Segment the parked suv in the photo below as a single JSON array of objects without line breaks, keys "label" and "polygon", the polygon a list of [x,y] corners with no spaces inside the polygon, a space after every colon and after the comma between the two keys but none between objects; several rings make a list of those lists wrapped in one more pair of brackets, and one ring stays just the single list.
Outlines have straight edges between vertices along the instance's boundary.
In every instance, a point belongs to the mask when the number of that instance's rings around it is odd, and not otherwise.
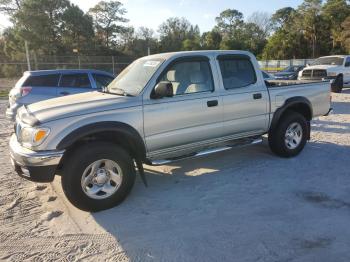
[{"label": "parked suv", "polygon": [[321,57],[317,59],[309,66],[308,66],[299,72],[298,80],[331,80],[332,84],[332,91],[340,94],[344,86],[348,86],[350,83],[350,56],[342,55],[337,55],[335,56],[329,56]]},{"label": "parked suv", "polygon": [[33,104],[20,109],[16,121],[16,133],[10,139],[10,152],[13,165],[18,174],[33,181],[42,182],[51,182],[56,174],[61,175],[63,190],[68,199],[76,206],[84,210],[96,211],[109,208],[120,203],[130,193],[135,180],[136,168],[145,184],[146,180],[142,164],[155,165],[162,165],[185,158],[202,156],[240,146],[262,142],[261,136],[267,133],[270,147],[275,154],[284,157],[293,157],[301,152],[310,136],[310,122],[312,118],[327,114],[330,109],[330,84],[326,82],[291,82],[265,81],[255,58],[251,53],[242,51],[199,51],[159,54],[138,59],[129,66],[103,91],[57,98]]},{"label": "parked suv", "polygon": [[6,112],[7,119],[15,120],[17,109],[23,105],[27,105],[44,100],[61,96],[93,91],[107,86],[115,77],[111,74],[103,71],[93,70],[42,70],[38,71],[26,71],[9,94],[9,103]]}]

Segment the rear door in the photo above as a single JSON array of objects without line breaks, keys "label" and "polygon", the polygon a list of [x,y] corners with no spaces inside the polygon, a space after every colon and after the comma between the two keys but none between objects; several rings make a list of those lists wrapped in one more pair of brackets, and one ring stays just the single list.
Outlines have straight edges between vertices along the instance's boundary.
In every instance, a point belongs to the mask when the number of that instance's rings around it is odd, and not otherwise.
[{"label": "rear door", "polygon": [[166,81],[172,83],[174,91],[174,97],[166,97],[159,99],[152,99],[149,97],[144,97],[144,133],[148,151],[156,155],[163,153],[167,154],[179,150],[191,150],[193,146],[221,136],[223,107],[222,103],[215,87],[211,66],[209,58],[202,56],[194,56],[173,61],[162,73],[158,81]]},{"label": "rear door", "polygon": [[219,55],[217,58],[221,74],[221,83],[223,86],[224,94],[223,98],[224,112],[224,126],[223,131],[225,136],[235,135],[236,136],[243,136],[261,134],[267,130],[268,126],[269,98],[268,92],[265,84],[261,77],[255,73],[260,71],[257,67],[255,69],[250,57],[251,56],[238,54],[240,55]]},{"label": "rear door", "polygon": [[96,90],[92,88],[91,81],[88,73],[73,73],[71,74],[63,73],[60,79],[59,86],[57,89],[57,94],[58,96],[62,96],[80,93],[85,92],[89,92],[94,90]]},{"label": "rear door", "polygon": [[48,99],[56,97],[57,88],[59,79],[60,78],[60,74],[48,74],[46,75],[29,75],[27,79],[23,82],[22,87],[23,88],[29,88],[30,90],[29,94],[21,98],[21,103],[25,104],[29,104]]}]

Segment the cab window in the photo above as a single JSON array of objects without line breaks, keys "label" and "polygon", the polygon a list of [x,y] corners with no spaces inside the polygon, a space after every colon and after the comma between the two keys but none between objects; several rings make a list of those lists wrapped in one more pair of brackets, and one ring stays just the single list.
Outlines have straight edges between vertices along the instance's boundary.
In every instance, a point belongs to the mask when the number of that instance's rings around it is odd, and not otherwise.
[{"label": "cab window", "polygon": [[166,81],[172,83],[173,88],[174,96],[179,95],[183,95],[187,94],[204,92],[213,91],[214,89],[213,79],[209,61],[205,60],[198,60],[192,59],[190,60],[178,61],[171,65],[163,74],[160,81]]},{"label": "cab window", "polygon": [[250,85],[256,83],[257,80],[255,70],[248,56],[240,55],[225,55],[218,57],[221,74],[224,86],[224,88],[228,90],[231,89],[242,88]]}]

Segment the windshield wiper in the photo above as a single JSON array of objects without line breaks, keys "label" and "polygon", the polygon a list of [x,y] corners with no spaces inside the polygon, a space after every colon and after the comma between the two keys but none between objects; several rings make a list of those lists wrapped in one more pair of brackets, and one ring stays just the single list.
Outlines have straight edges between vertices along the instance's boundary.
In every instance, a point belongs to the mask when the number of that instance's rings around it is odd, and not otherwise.
[{"label": "windshield wiper", "polygon": [[[133,97],[134,95],[131,94],[127,92],[123,89],[119,88],[114,88],[113,91],[114,94],[120,95]],[[109,92],[111,93],[110,90]]]},{"label": "windshield wiper", "polygon": [[132,97],[135,95],[132,95],[124,90],[120,88],[114,88],[112,93],[107,87],[103,87],[102,90],[103,93],[113,94],[117,95],[128,96]]}]

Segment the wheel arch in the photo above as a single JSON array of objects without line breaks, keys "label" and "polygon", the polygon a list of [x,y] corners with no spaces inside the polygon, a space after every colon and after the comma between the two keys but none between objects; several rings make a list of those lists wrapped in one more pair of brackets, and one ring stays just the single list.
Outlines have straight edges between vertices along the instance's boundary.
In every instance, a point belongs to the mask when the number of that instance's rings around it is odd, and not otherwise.
[{"label": "wheel arch", "polygon": [[105,122],[100,122],[86,125],[79,128],[73,131],[63,138],[58,144],[56,148],[60,150],[66,149],[65,150],[69,151],[76,146],[80,144],[98,140],[111,142],[119,145],[132,154],[132,157],[139,160],[144,161],[146,157],[146,148],[143,140],[139,132],[129,125],[121,122],[107,121]]},{"label": "wheel arch", "polygon": [[296,112],[304,116],[308,122],[310,122],[313,116],[312,104],[311,103],[308,99],[304,97],[299,96],[297,97],[293,97],[286,100],[283,106],[277,109],[274,114],[270,127],[270,131],[274,129],[278,124],[281,119],[282,119],[284,115],[291,111]]}]

